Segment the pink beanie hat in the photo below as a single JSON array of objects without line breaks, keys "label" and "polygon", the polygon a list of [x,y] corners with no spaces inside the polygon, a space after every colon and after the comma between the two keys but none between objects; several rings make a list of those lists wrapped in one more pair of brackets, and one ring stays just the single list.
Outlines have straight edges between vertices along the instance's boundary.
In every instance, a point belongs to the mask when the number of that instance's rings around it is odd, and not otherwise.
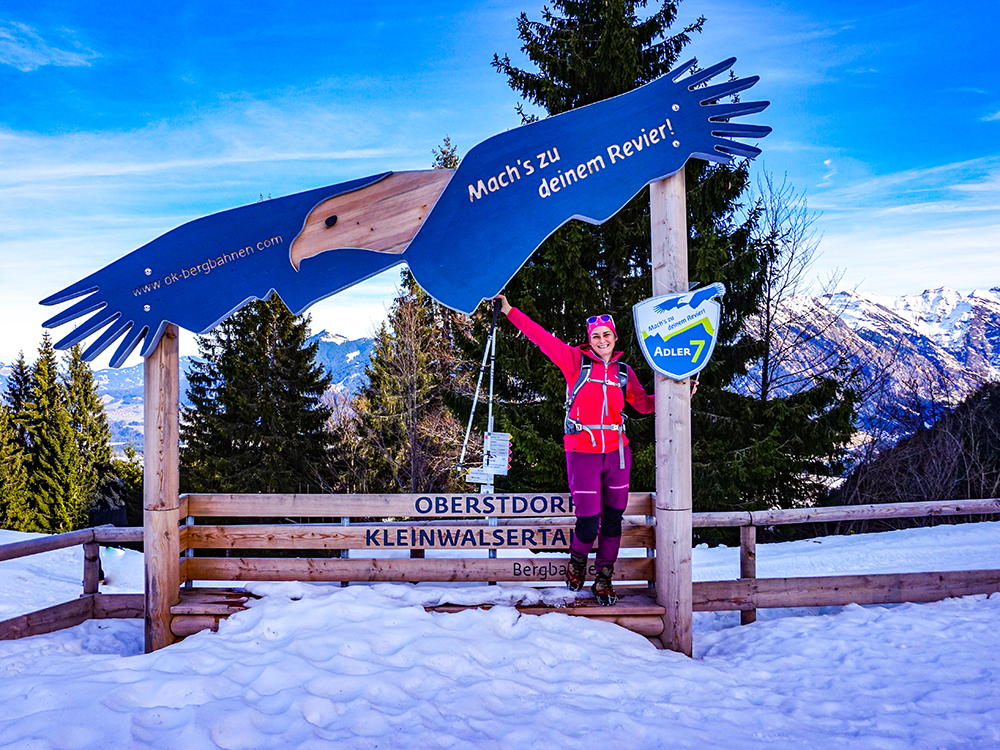
[{"label": "pink beanie hat", "polygon": [[587,339],[589,340],[594,329],[601,327],[607,327],[611,329],[613,335],[617,340],[618,336],[612,316],[607,314],[589,317],[587,320]]}]

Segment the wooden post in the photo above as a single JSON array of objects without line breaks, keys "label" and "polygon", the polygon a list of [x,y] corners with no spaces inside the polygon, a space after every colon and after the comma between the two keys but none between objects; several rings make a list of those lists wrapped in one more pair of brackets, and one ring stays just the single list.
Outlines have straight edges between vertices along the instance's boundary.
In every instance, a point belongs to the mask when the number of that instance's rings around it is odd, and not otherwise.
[{"label": "wooden post", "polygon": [[[740,526],[740,579],[756,579],[756,526]],[[741,625],[751,624],[756,621],[756,609],[740,610],[740,617]]]},{"label": "wooden post", "polygon": [[99,592],[100,568],[101,568],[99,546],[96,541],[83,543],[84,568],[83,573],[83,593],[85,596],[95,594]]},{"label": "wooden post", "polygon": [[178,328],[171,324],[166,329],[157,347],[144,361],[144,548],[145,570],[145,649],[147,653],[167,646],[177,640],[170,630],[170,607],[179,603],[180,572],[179,503],[179,371]]},{"label": "wooden post", "polygon": [[[195,525],[195,520],[193,516],[186,516],[184,519],[184,524],[185,528],[189,528]],[[184,558],[194,558],[194,550],[190,548],[185,548],[182,554]],[[189,579],[185,579],[182,585],[186,588],[193,588],[194,585],[194,581]]]},{"label": "wooden post", "polygon": [[[692,656],[692,586],[691,563],[692,513],[690,393],[689,381],[677,382],[656,373],[655,378],[656,485],[655,520],[656,557],[655,561],[657,602],[665,607],[664,628],[660,637],[663,647]],[[650,185],[653,296],[688,291],[687,222],[684,168],[680,172]]]}]

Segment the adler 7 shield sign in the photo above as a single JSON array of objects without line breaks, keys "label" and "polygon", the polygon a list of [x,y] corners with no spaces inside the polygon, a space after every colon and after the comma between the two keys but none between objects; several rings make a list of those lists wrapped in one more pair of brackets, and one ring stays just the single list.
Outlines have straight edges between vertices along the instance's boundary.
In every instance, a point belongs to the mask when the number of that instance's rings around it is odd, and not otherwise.
[{"label": "adler 7 shield sign", "polygon": [[719,282],[687,293],[664,295],[646,300],[634,306],[633,313],[638,340],[647,361],[654,370],[671,379],[682,380],[702,370],[713,353],[717,338],[721,307],[716,299],[725,294],[725,287]]}]

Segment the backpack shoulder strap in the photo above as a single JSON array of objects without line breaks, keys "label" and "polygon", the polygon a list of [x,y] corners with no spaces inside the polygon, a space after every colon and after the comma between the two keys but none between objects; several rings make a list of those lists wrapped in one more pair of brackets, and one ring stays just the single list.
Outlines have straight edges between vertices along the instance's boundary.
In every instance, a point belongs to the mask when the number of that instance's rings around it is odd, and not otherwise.
[{"label": "backpack shoulder strap", "polygon": [[581,369],[576,382],[571,389],[567,388],[567,398],[565,408],[567,415],[571,408],[579,392],[587,381],[589,379],[593,362],[585,356],[581,364]]},{"label": "backpack shoulder strap", "polygon": [[622,391],[623,397],[627,402],[627,389],[629,377],[628,376],[629,366],[624,362],[620,360],[616,362],[617,366],[617,380]]}]

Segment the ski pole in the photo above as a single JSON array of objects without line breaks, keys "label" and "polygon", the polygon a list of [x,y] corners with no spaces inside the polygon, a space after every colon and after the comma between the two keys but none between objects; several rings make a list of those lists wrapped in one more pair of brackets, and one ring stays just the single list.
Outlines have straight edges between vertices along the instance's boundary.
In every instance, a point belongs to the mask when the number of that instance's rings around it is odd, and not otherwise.
[{"label": "ski pole", "polygon": [[464,460],[471,432],[475,411],[478,403],[478,399],[487,360],[492,347],[491,345],[496,333],[496,324],[501,305],[500,299],[494,300],[494,309],[490,328],[480,368],[471,411],[465,435],[458,467],[460,471],[464,465]]}]

